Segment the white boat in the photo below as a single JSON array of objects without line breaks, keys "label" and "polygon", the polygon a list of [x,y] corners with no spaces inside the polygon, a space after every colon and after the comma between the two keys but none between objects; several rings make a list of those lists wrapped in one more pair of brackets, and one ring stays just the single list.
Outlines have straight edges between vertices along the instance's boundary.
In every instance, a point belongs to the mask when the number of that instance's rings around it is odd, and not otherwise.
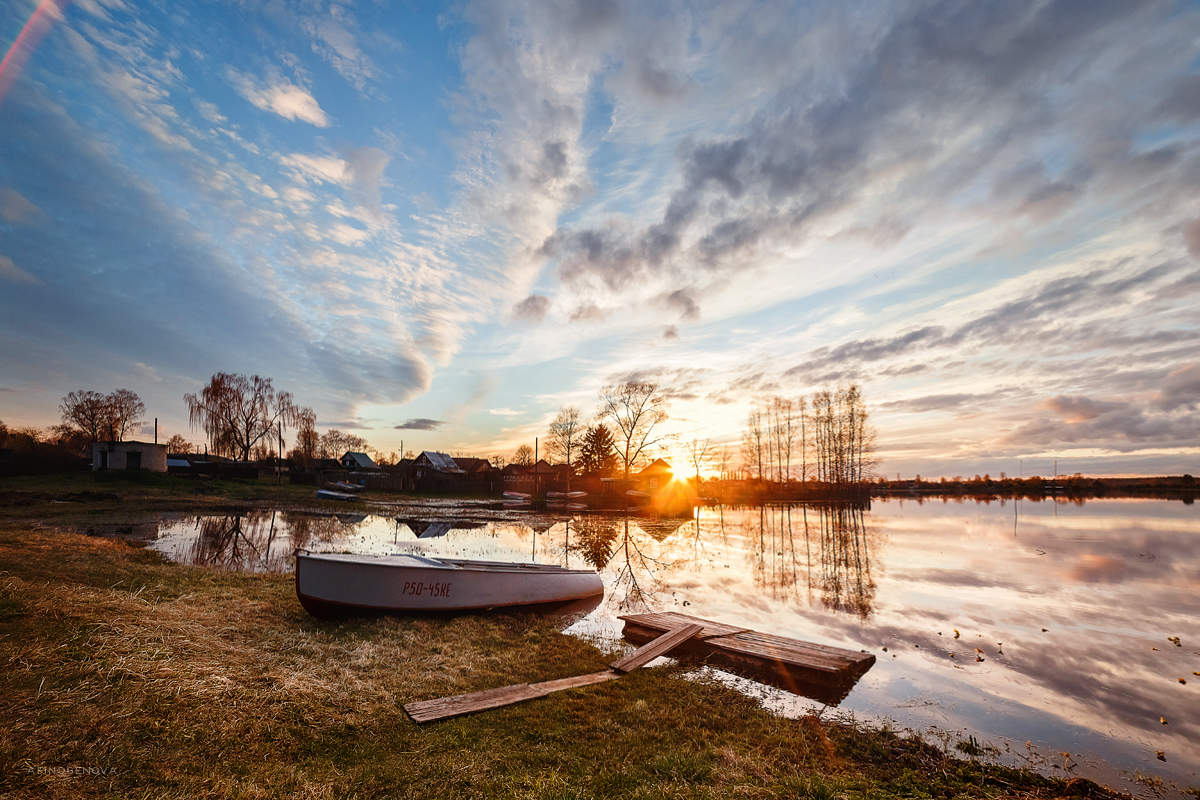
[{"label": "white boat", "polygon": [[532,494],[514,491],[504,491],[502,496],[505,501],[528,501],[532,499]]},{"label": "white boat", "polygon": [[553,500],[564,500],[581,498],[587,496],[587,492],[580,490],[566,492],[554,491],[547,491],[545,496],[548,501]]},{"label": "white boat", "polygon": [[551,565],[432,558],[406,554],[379,556],[344,554],[320,554],[297,550],[296,555],[295,579],[297,596],[305,609],[315,616],[358,611],[398,612],[479,610],[499,607],[555,603],[592,597],[603,593],[602,579],[595,570],[573,570]]},{"label": "white boat", "polygon": [[359,499],[356,495],[348,493],[324,489],[318,489],[316,493],[317,497],[323,499],[339,500],[344,501],[351,501]]}]

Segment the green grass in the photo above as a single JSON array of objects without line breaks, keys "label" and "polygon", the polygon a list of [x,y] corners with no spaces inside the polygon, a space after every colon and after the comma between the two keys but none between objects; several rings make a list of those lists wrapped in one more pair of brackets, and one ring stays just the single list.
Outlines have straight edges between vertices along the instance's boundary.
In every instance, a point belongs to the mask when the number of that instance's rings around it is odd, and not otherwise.
[{"label": "green grass", "polygon": [[[1066,790],[1062,782],[948,755],[936,747],[878,730],[770,715],[750,699],[718,683],[682,679],[679,667],[644,669],[614,681],[479,714],[418,727],[401,710],[405,702],[526,681],[551,679],[601,669],[614,655],[560,632],[561,619],[529,613],[318,621],[302,612],[289,577],[226,573],[165,563],[154,554],[120,542],[0,521],[0,795],[31,798],[146,797],[767,798],[1056,797]],[[106,774],[73,774],[79,767]]]}]

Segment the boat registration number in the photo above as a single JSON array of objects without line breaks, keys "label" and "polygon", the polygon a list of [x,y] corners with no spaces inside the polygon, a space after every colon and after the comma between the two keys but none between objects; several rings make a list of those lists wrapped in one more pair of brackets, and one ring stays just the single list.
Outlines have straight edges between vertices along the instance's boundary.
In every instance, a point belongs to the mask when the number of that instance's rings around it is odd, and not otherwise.
[{"label": "boat registration number", "polygon": [[405,582],[403,589],[403,594],[417,596],[428,595],[434,597],[445,597],[450,594],[451,582],[439,583]]}]

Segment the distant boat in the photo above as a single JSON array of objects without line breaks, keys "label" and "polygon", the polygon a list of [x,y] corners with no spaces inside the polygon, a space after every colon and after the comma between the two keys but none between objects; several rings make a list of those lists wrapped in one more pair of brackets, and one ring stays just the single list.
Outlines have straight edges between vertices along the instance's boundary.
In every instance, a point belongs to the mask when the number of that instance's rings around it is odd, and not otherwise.
[{"label": "distant boat", "polygon": [[526,502],[532,499],[532,494],[514,491],[505,491],[502,496],[505,501],[517,501]]},{"label": "distant boat", "polygon": [[316,492],[317,498],[324,499],[346,501],[351,501],[359,499],[356,495],[348,493],[319,488]]},{"label": "distant boat", "polygon": [[576,490],[576,491],[563,492],[555,491],[547,491],[545,496],[548,501],[553,500],[577,499],[587,496],[587,491]]},{"label": "distant boat", "polygon": [[461,611],[513,606],[555,603],[592,597],[603,593],[603,582],[595,570],[571,570],[554,565],[429,558],[417,555],[399,554],[376,556],[345,554],[320,554],[296,551],[295,579],[297,596],[304,608],[315,616],[358,611],[400,612],[413,611]]},{"label": "distant boat", "polygon": [[340,492],[351,493],[358,493],[365,487],[361,485],[350,483],[346,481],[338,481],[326,484],[327,489]]},{"label": "distant boat", "polygon": [[636,490],[630,489],[625,493],[628,497],[640,499],[643,498],[649,498],[650,496],[648,493]]}]

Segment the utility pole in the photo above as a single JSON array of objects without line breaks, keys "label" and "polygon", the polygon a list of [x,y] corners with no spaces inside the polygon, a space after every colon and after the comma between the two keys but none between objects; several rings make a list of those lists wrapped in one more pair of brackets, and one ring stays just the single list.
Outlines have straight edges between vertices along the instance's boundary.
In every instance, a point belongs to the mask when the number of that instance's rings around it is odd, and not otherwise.
[{"label": "utility pole", "polygon": [[281,485],[282,463],[283,448],[282,431],[282,425],[280,420],[278,423],[278,448],[276,468],[277,472],[277,485]]},{"label": "utility pole", "polygon": [[154,442],[157,446],[158,442],[158,421],[156,416],[154,419]]}]

